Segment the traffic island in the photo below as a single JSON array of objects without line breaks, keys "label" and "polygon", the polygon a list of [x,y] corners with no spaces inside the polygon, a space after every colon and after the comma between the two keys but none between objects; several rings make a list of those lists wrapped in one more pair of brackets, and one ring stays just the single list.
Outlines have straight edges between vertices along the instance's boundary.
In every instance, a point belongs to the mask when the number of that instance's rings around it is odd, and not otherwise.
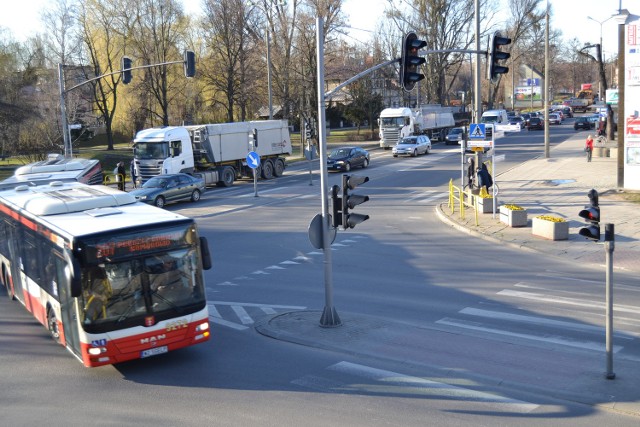
[{"label": "traffic island", "polygon": [[568,240],[569,232],[569,224],[565,219],[549,215],[541,215],[533,218],[532,225],[532,234],[550,240]]},{"label": "traffic island", "polygon": [[527,226],[528,221],[526,209],[516,205],[501,205],[500,208],[500,221],[510,227],[523,227]]}]

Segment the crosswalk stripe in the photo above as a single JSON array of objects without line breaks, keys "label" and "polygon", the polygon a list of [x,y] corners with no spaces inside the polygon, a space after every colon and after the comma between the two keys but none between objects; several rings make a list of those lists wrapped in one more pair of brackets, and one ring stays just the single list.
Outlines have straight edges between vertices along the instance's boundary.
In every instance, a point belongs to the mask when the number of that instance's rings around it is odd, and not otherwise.
[{"label": "crosswalk stripe", "polygon": [[[509,290],[505,289],[497,293],[499,295],[515,297],[553,303],[579,306],[584,307],[602,309],[605,305],[604,301],[600,303],[571,298],[556,296],[555,295],[549,296],[542,294]],[[630,306],[614,305],[614,311],[640,314],[640,309]]]},{"label": "crosswalk stripe", "polygon": [[474,401],[507,406],[511,410],[516,410],[522,412],[530,412],[536,409],[539,405],[486,392],[466,388],[454,385],[406,375],[390,371],[375,368],[349,362],[342,361],[327,368],[329,370],[352,375],[401,387],[406,391],[408,389],[413,389],[417,391],[422,395],[434,395],[465,400],[470,400]]},{"label": "crosswalk stripe", "polygon": [[243,324],[245,325],[249,324],[253,324],[254,322],[245,309],[241,306],[231,306],[231,308],[235,313]]},{"label": "crosswalk stripe", "polygon": [[[445,317],[435,323],[454,327],[499,335],[529,340],[578,348],[604,352],[606,350],[604,342],[597,342],[581,341],[570,339],[566,339],[556,336],[539,336],[528,334],[519,333],[479,326],[475,322],[473,324],[459,320]],[[616,353],[625,347],[613,345],[613,352]]]}]

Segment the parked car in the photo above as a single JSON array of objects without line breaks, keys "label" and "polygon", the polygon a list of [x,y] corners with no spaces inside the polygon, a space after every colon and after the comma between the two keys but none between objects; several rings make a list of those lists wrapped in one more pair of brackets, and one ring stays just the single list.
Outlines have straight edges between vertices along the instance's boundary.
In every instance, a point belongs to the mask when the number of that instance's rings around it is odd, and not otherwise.
[{"label": "parked car", "polygon": [[542,118],[536,117],[531,117],[529,121],[528,131],[529,130],[544,130],[544,121]]},{"label": "parked car", "polygon": [[446,136],[445,139],[445,143],[446,145],[458,143],[463,139],[464,131],[464,129],[460,127],[454,127],[456,128],[451,128],[449,132]]},{"label": "parked car", "polygon": [[431,150],[432,147],[430,139],[423,135],[407,136],[401,140],[393,147],[392,151],[393,157],[397,157],[399,155],[409,155],[414,157],[420,154],[428,154]]},{"label": "parked car", "polygon": [[178,174],[169,174],[154,176],[147,181],[138,189],[133,190],[129,193],[134,195],[138,200],[162,208],[168,203],[186,200],[197,202],[206,189],[204,180],[187,174],[180,173]]},{"label": "parked car", "polygon": [[562,121],[561,117],[558,114],[554,113],[550,113],[548,117],[548,121],[550,125],[553,124],[555,124],[560,125]]},{"label": "parked car", "polygon": [[574,122],[574,130],[583,129],[587,130],[594,129],[595,129],[595,123],[589,120],[588,117],[578,117]]},{"label": "parked car", "polygon": [[523,120],[523,125],[524,127],[528,127],[530,118],[531,118],[531,114],[529,113],[523,113],[521,116]]},{"label": "parked car", "polygon": [[359,167],[366,168],[370,163],[370,155],[367,150],[360,147],[341,147],[332,150],[327,159],[327,169],[331,171],[349,171],[354,167]]}]

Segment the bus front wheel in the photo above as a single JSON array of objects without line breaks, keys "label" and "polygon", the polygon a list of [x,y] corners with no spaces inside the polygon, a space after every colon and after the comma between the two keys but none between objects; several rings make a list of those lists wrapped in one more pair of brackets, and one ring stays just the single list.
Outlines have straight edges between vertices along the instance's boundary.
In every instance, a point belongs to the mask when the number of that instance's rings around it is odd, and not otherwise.
[{"label": "bus front wheel", "polygon": [[58,322],[53,309],[49,308],[47,316],[47,320],[48,328],[51,334],[51,335],[55,342],[60,343],[60,333],[59,329]]}]

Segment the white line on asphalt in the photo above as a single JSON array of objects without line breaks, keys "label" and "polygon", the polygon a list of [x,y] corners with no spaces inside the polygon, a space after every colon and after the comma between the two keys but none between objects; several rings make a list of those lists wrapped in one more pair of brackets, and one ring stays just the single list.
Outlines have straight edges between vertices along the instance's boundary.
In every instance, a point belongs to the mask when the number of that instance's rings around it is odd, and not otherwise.
[{"label": "white line on asphalt", "polygon": [[209,310],[209,315],[213,317],[220,318],[222,317],[216,307],[212,304],[207,304],[208,312]]},{"label": "white line on asphalt", "polygon": [[213,323],[220,325],[229,327],[233,329],[239,330],[243,330],[250,329],[246,326],[242,325],[231,322],[220,318],[214,317],[210,317],[210,321]]},{"label": "white line on asphalt", "polygon": [[254,322],[245,309],[241,306],[231,306],[231,308],[235,313],[243,324],[245,325],[249,324],[253,324]]},{"label": "white line on asphalt", "polygon": [[[459,311],[459,313],[474,316],[500,320],[525,323],[552,327],[556,327],[599,334],[600,336],[605,332],[604,327],[593,326],[575,322],[561,321],[534,316],[522,315],[473,308],[468,307]],[[613,333],[616,338],[632,340],[633,338],[625,334],[619,334]]]},{"label": "white line on asphalt", "polygon": [[303,306],[277,305],[271,304],[264,304],[241,302],[217,301],[212,301],[208,300],[207,303],[210,304],[214,304],[220,306],[232,306],[255,307],[260,308],[264,307],[268,307],[276,309],[304,310],[307,307]]},{"label": "white line on asphalt", "polygon": [[511,410],[528,413],[536,409],[539,405],[486,392],[469,389],[454,385],[406,375],[390,371],[383,370],[343,361],[329,367],[326,369],[338,372],[357,376],[402,387],[403,393],[406,393],[408,389],[413,389],[421,395],[431,395],[492,404],[496,404],[500,406],[504,406]]},{"label": "white line on asphalt", "polygon": [[[496,294],[501,295],[515,297],[532,300],[561,304],[572,305],[591,308],[604,309],[604,302],[600,303],[570,298],[555,296],[548,296],[541,294],[532,293],[509,290],[502,290]],[[614,311],[640,314],[640,309],[630,306],[614,305]]]},{"label": "white line on asphalt", "polygon": [[[604,352],[606,350],[604,343],[591,342],[587,341],[581,341],[565,339],[560,337],[546,336],[538,336],[527,334],[518,333],[479,326],[454,319],[448,318],[444,318],[437,321],[435,323],[465,329],[505,336],[554,344],[577,348]],[[613,345],[613,352],[616,353],[625,347]]]}]

